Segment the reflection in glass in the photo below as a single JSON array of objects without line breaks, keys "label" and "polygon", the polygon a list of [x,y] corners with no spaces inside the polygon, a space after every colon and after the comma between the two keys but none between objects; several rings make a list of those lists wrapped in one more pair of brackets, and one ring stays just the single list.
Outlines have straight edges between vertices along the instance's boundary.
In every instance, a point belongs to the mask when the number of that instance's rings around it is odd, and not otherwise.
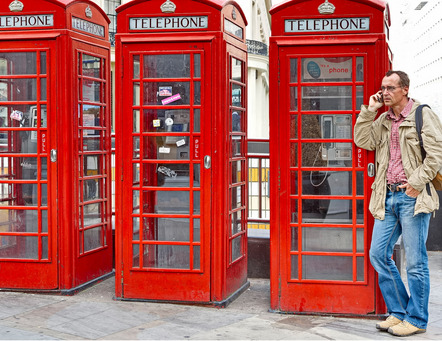
[{"label": "reflection in glass", "polygon": [[200,118],[201,116],[200,109],[194,109],[194,132],[200,132]]},{"label": "reflection in glass", "polygon": [[139,106],[140,104],[140,83],[136,82],[134,82],[133,85],[133,105],[135,106]]},{"label": "reflection in glass", "polygon": [[194,54],[194,77],[201,77],[201,54]]},{"label": "reflection in glass", "polygon": [[82,92],[84,101],[93,102],[101,102],[101,92],[102,94],[101,87],[103,86],[102,82],[94,81],[92,81],[84,79],[83,82]]},{"label": "reflection in glass", "polygon": [[303,267],[302,273],[303,279],[324,280],[351,281],[353,280],[353,257],[337,256],[326,256],[304,255],[302,257]]},{"label": "reflection in glass", "polygon": [[356,81],[364,81],[364,57],[356,57]]},{"label": "reflection in glass", "polygon": [[298,255],[291,255],[291,279],[297,279],[299,278],[298,271]]},{"label": "reflection in glass", "polygon": [[200,224],[200,219],[193,219],[193,241],[196,242],[200,242],[201,231]]},{"label": "reflection in glass", "polygon": [[243,66],[243,62],[242,61],[232,57],[231,60],[231,79],[235,81],[242,82],[243,82],[242,75],[243,74],[242,70]]},{"label": "reflection in glass", "polygon": [[290,138],[295,139],[297,138],[298,134],[298,116],[296,115],[290,115]]},{"label": "reflection in glass", "polygon": [[84,227],[93,225],[98,224],[102,222],[102,204],[100,203],[95,203],[91,204],[88,204],[83,206],[83,217]]},{"label": "reflection in glass", "polygon": [[345,172],[331,171],[323,172],[311,171],[307,171],[302,173],[303,179],[303,194],[314,195],[339,195],[343,196],[352,194],[352,172]]},{"label": "reflection in glass", "polygon": [[48,210],[41,210],[41,230],[43,233],[47,233],[48,231]]},{"label": "reflection in glass", "polygon": [[46,74],[47,72],[47,53],[45,52],[40,52],[40,74]]},{"label": "reflection in glass", "polygon": [[239,235],[239,236],[233,239],[232,242],[231,250],[232,258],[232,262],[242,257],[242,241],[243,235]]},{"label": "reflection in glass", "polygon": [[144,55],[144,65],[143,78],[190,78],[190,54],[164,54],[160,55]]},{"label": "reflection in glass", "polygon": [[194,191],[193,194],[193,213],[199,215],[201,213],[200,210],[200,191]]},{"label": "reflection in glass", "polygon": [[243,87],[239,85],[235,84],[232,84],[232,106],[238,107],[242,107],[242,91]]},{"label": "reflection in glass", "polygon": [[199,81],[195,81],[194,84],[194,105],[198,105],[201,104],[201,82]]},{"label": "reflection in glass", "polygon": [[140,191],[136,190],[134,190],[133,193],[133,212],[134,214],[138,214],[140,211]]},{"label": "reflection in glass", "polygon": [[352,86],[314,86],[308,87],[306,86],[302,88],[302,110],[308,111],[331,110],[352,110]]},{"label": "reflection in glass", "polygon": [[83,163],[84,169],[84,176],[90,176],[100,174],[102,174],[102,159],[101,155],[85,155],[83,156],[84,160],[84,165]]},{"label": "reflection in glass", "polygon": [[135,267],[140,267],[140,256],[139,251],[140,253],[140,248],[139,244],[133,244],[132,249],[132,266]]},{"label": "reflection in glass", "polygon": [[357,277],[356,281],[364,281],[364,271],[365,273],[364,264],[364,257],[357,257],[356,259]]},{"label": "reflection in glass", "polygon": [[190,202],[190,198],[189,191],[170,191],[143,191],[143,212],[148,213],[189,214]]},{"label": "reflection in glass", "polygon": [[293,223],[298,223],[298,200],[296,199],[291,199],[290,202],[290,218],[291,218],[290,222]]},{"label": "reflection in glass", "polygon": [[302,143],[302,166],[307,167],[352,167],[352,143]]},{"label": "reflection in glass", "polygon": [[84,238],[84,252],[99,248],[103,246],[101,235],[102,235],[102,226],[91,229],[85,230],[83,234]]},{"label": "reflection in glass", "polygon": [[243,141],[243,137],[239,136],[232,136],[231,142],[232,144],[232,149],[231,154],[232,152],[232,157],[237,157],[242,156],[242,149]]},{"label": "reflection in glass", "polygon": [[139,240],[140,238],[140,217],[133,217],[132,222],[132,240]]},{"label": "reflection in glass", "polygon": [[102,78],[101,71],[101,59],[97,57],[85,54],[83,54],[82,67],[83,73],[82,71],[83,76],[94,78]]},{"label": "reflection in glass", "polygon": [[[11,75],[33,75],[37,74],[37,56],[36,52],[12,52],[8,53],[0,53],[0,76]],[[44,57],[45,53],[43,51],[42,56]]]},{"label": "reflection in glass", "polygon": [[231,236],[233,236],[236,234],[241,232],[242,230],[242,218],[243,210],[238,210],[240,211],[236,211],[231,214]]},{"label": "reflection in glass", "polygon": [[200,269],[201,267],[201,263],[200,246],[194,246],[193,249],[193,268],[196,269]]},{"label": "reflection in glass", "polygon": [[140,77],[140,56],[138,55],[134,55],[133,58],[133,78],[135,79],[139,79]]},{"label": "reflection in glass", "polygon": [[363,246],[365,245],[364,240],[364,230],[363,228],[359,228],[356,230],[357,236],[356,252],[364,252],[365,247]]},{"label": "reflection in glass", "polygon": [[297,167],[298,163],[298,144],[296,143],[290,143],[290,166],[293,167]]},{"label": "reflection in glass", "polygon": [[291,251],[298,251],[299,247],[298,246],[299,242],[298,227],[296,226],[291,228],[292,233],[291,234]]},{"label": "reflection in glass", "polygon": [[40,100],[44,101],[47,100],[47,78],[40,78]]},{"label": "reflection in glass", "polygon": [[[0,248],[0,257],[6,259],[27,259],[38,260],[38,236],[2,236],[2,245],[6,247],[8,246],[8,252],[3,252]],[[17,247],[18,244],[22,247]]]},{"label": "reflection in glass", "polygon": [[231,184],[239,183],[243,181],[242,177],[243,173],[242,170],[244,170],[244,161],[232,161],[231,163],[232,175],[232,179]]},{"label": "reflection in glass", "polygon": [[233,209],[241,207],[243,205],[242,196],[242,186],[237,186],[239,187],[232,187],[231,192],[231,197],[232,203],[231,208],[233,211]]},{"label": "reflection in glass", "polygon": [[102,179],[88,179],[83,181],[83,201],[89,201],[99,199],[101,199],[101,192],[102,194],[101,183]]}]

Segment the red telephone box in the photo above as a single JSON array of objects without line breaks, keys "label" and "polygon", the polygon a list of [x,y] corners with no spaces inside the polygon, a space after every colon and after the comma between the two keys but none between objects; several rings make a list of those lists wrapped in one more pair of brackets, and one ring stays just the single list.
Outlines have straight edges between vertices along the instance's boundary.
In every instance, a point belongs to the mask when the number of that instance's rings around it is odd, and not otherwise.
[{"label": "red telephone box", "polygon": [[72,293],[83,285],[112,272],[112,247],[110,177],[110,109],[108,104],[110,93],[110,45],[108,41],[108,28],[109,20],[101,9],[90,0],[13,0],[0,3],[0,255],[0,288],[59,291],[65,293]]},{"label": "red telephone box", "polygon": [[377,284],[375,273],[369,262],[369,248],[374,220],[367,209],[373,180],[374,155],[355,146],[353,142],[353,126],[362,104],[367,102],[370,95],[376,92],[389,65],[388,49],[385,29],[389,27],[384,17],[385,3],[378,0],[316,0],[312,1],[294,0],[272,8],[272,36],[270,42],[271,76],[270,107],[271,203],[272,207],[271,226],[271,309],[288,312],[366,315],[384,313],[385,309]]},{"label": "red telephone box", "polygon": [[246,223],[247,212],[246,115],[246,102],[247,48],[245,42],[246,20],[242,11],[234,1],[210,0],[149,1],[135,0],[117,8],[116,62],[117,96],[116,123],[117,194],[116,225],[116,296],[121,299],[132,299],[192,302],[222,305],[247,287],[247,246]]}]

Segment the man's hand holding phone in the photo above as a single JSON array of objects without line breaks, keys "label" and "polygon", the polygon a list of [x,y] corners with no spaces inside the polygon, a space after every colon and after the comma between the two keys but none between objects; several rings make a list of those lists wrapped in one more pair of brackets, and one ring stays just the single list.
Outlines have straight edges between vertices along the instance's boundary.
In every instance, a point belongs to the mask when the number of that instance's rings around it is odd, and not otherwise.
[{"label": "man's hand holding phone", "polygon": [[368,110],[372,112],[375,112],[384,105],[383,96],[382,91],[378,91],[377,93],[371,96],[370,97],[369,103]]}]

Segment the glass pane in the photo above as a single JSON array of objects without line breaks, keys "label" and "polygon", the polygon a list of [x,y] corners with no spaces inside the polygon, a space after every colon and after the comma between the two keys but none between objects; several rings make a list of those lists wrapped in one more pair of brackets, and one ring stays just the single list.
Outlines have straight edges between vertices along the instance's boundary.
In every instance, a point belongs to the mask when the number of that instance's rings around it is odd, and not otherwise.
[{"label": "glass pane", "polygon": [[140,56],[138,55],[134,55],[133,58],[133,78],[135,79],[139,79],[140,77]]},{"label": "glass pane", "polygon": [[231,140],[232,148],[231,152],[232,156],[232,157],[236,157],[244,155],[243,154],[243,150],[244,138],[240,136],[232,136]]},{"label": "glass pane", "polygon": [[327,57],[323,58],[302,58],[302,82],[337,82],[352,81],[352,57]]},{"label": "glass pane", "polygon": [[133,105],[135,106],[139,106],[140,104],[140,83],[136,82],[134,82],[133,85]]},{"label": "glass pane", "polygon": [[194,84],[194,105],[198,105],[201,104],[201,82],[197,81],[195,81]]},{"label": "glass pane", "polygon": [[133,244],[132,251],[132,266],[135,267],[139,267],[140,265],[140,256],[139,251],[140,253],[140,248],[139,244]]},{"label": "glass pane", "polygon": [[302,88],[302,110],[310,111],[329,110],[352,110],[352,86],[314,86],[308,87],[306,86]]},{"label": "glass pane", "polygon": [[331,200],[323,199],[306,199],[302,200],[303,220],[304,223],[336,223],[351,224],[353,215],[352,212],[352,200],[343,200],[335,199]]},{"label": "glass pane", "polygon": [[41,259],[47,260],[48,258],[48,237],[43,236],[42,238],[41,236],[42,251],[42,255]]},{"label": "glass pane", "polygon": [[240,186],[238,187],[233,187],[231,190],[231,197],[232,203],[231,208],[233,211],[233,209],[241,207],[243,205],[242,194],[242,187],[244,186]]},{"label": "glass pane", "polygon": [[199,54],[194,54],[194,77],[201,77],[201,55]]},{"label": "glass pane", "polygon": [[136,190],[134,190],[133,193],[133,213],[136,214],[140,213],[140,191]]},{"label": "glass pane", "polygon": [[134,136],[133,139],[133,158],[135,159],[139,159],[140,157],[140,137],[136,136]]},{"label": "glass pane", "polygon": [[143,110],[143,132],[189,132],[189,128],[191,120],[190,115],[190,110],[185,109],[161,110],[155,109],[150,110]]},{"label": "glass pane", "polygon": [[133,217],[132,222],[132,240],[139,240],[140,238],[140,217]]},{"label": "glass pane", "polygon": [[40,81],[40,100],[44,101],[47,100],[47,79],[45,78],[41,78]]},{"label": "glass pane", "polygon": [[[190,187],[190,164],[158,164],[143,164],[143,186],[168,187]],[[193,182],[197,185],[196,181]]]},{"label": "glass pane", "polygon": [[357,277],[356,281],[364,281],[364,266],[365,260],[364,262],[364,257],[357,257],[356,259]]},{"label": "glass pane", "polygon": [[305,227],[304,226],[302,236],[302,251],[323,252],[353,252],[353,229],[349,228],[327,228]]},{"label": "glass pane", "polygon": [[41,194],[40,192],[41,200],[41,205],[43,206],[47,206],[47,184],[41,184]]},{"label": "glass pane", "polygon": [[235,58],[232,58],[231,67],[231,79],[235,81],[242,82],[243,82],[242,75],[243,74],[242,70],[243,66],[243,62],[242,61]]},{"label": "glass pane", "polygon": [[37,57],[36,52],[13,52],[11,53],[0,53],[0,75],[33,75],[37,74]]},{"label": "glass pane", "polygon": [[232,84],[232,106],[238,107],[242,107],[242,91],[243,87],[239,85],[235,84]]},{"label": "glass pane", "polygon": [[200,228],[200,219],[193,219],[194,224],[193,231],[193,241],[196,242],[200,242],[201,238],[200,240],[201,233]]},{"label": "glass pane", "polygon": [[92,204],[88,204],[83,206],[83,215],[84,227],[102,223],[102,204],[100,203],[94,203]]},{"label": "glass pane", "polygon": [[364,81],[364,57],[356,57],[356,81]]},{"label": "glass pane", "polygon": [[[37,127],[38,115],[37,106],[33,105],[14,105],[10,106],[0,106],[0,123],[1,123],[0,127],[29,128]],[[35,140],[35,134],[31,134],[28,130],[27,132],[22,132],[20,135],[21,140],[28,140],[28,135],[32,135],[33,140]],[[1,92],[1,85],[4,83],[0,83],[0,94]],[[44,116],[46,116],[46,112],[44,112]],[[41,107],[45,110],[44,106]]]},{"label": "glass pane", "polygon": [[143,213],[153,213],[176,214],[189,214],[190,201],[189,200],[190,198],[189,191],[172,191],[143,191]]},{"label": "glass pane", "polygon": [[[101,107],[100,106],[88,105],[83,105],[83,119],[82,126],[85,127],[99,127],[101,126],[100,121],[100,111]],[[90,130],[92,131],[85,131],[84,135],[90,135],[97,134],[95,130]]]},{"label": "glass pane", "polygon": [[298,94],[297,87],[290,87],[290,110],[293,111],[297,111],[298,109]]},{"label": "glass pane", "polygon": [[37,158],[31,157],[0,157],[1,172],[1,176],[8,176],[9,179],[14,180],[37,180],[37,167]]},{"label": "glass pane", "polygon": [[143,78],[190,78],[190,54],[165,54],[161,55],[144,55],[144,67]]},{"label": "glass pane", "polygon": [[200,246],[194,246],[193,249],[193,268],[196,269],[200,269],[201,267],[200,261],[201,257],[200,252]]},{"label": "glass pane", "polygon": [[48,211],[46,210],[41,210],[41,215],[42,219],[41,224],[41,230],[43,233],[47,233],[48,231]]},{"label": "glass pane", "polygon": [[140,180],[140,164],[138,163],[134,163],[133,166],[133,184],[139,184]]},{"label": "glass pane", "polygon": [[40,120],[40,127],[47,127],[47,109],[46,105],[41,105]]},{"label": "glass pane", "polygon": [[11,184],[1,184],[0,201],[0,206],[38,206],[38,199],[37,184],[27,184],[13,183]]},{"label": "glass pane", "polygon": [[298,193],[298,180],[297,182],[298,175],[298,171],[290,171],[290,194],[293,195],[297,195]]},{"label": "glass pane", "polygon": [[200,132],[200,118],[201,116],[200,109],[194,109],[194,132]]},{"label": "glass pane", "polygon": [[193,213],[199,215],[200,213],[200,191],[194,191],[193,194]]},{"label": "glass pane", "polygon": [[102,82],[94,81],[92,81],[84,79],[83,82],[82,92],[83,96],[83,101],[94,102],[101,102],[101,92],[102,94],[101,87],[103,86]]},{"label": "glass pane", "polygon": [[290,61],[290,82],[293,83],[297,82],[297,65],[298,59],[296,58],[291,58]]},{"label": "glass pane", "polygon": [[233,161],[232,163],[231,161],[232,173],[232,179],[231,184],[239,183],[243,181],[243,173],[245,169],[245,162],[243,161]]},{"label": "glass pane", "polygon": [[102,239],[102,227],[96,227],[98,228],[89,229],[84,231],[84,252],[99,248],[103,246]]},{"label": "glass pane", "polygon": [[352,143],[302,143],[302,166],[307,167],[352,167]]},{"label": "glass pane", "polygon": [[242,231],[242,218],[243,210],[238,210],[240,211],[233,212],[231,215],[231,236],[233,236],[238,233]]},{"label": "glass pane", "polygon": [[83,200],[85,201],[89,201],[93,200],[100,199],[103,197],[101,195],[102,191],[101,187],[102,181],[102,179],[92,179],[88,180],[84,180],[83,183]]},{"label": "glass pane", "polygon": [[88,55],[87,54],[83,54],[82,66],[83,76],[95,78],[102,78],[101,75],[101,59],[97,57]]},{"label": "glass pane", "polygon": [[147,159],[182,160],[189,160],[189,137],[183,136],[173,135],[168,136],[156,136],[144,137],[143,158]]},{"label": "glass pane", "polygon": [[361,228],[356,230],[357,236],[356,252],[364,252],[365,247],[364,246],[364,229]]},{"label": "glass pane", "polygon": [[45,52],[40,52],[40,74],[46,74],[47,72],[47,53]]},{"label": "glass pane", "polygon": [[298,144],[296,143],[290,143],[290,166],[293,167],[297,167],[298,165]]},{"label": "glass pane", "polygon": [[242,112],[238,110],[238,111],[235,110],[234,112],[232,109],[232,132],[242,132],[244,128],[243,126],[242,117]]},{"label": "glass pane", "polygon": [[298,201],[297,199],[293,199],[291,200],[290,201],[290,205],[291,223],[298,223]]},{"label": "glass pane", "polygon": [[[104,143],[104,140],[100,131],[96,130],[89,130],[89,132],[97,132],[97,134],[93,136],[85,136],[83,137],[83,141],[82,150],[85,151],[99,151],[105,148],[100,144]],[[86,132],[86,130],[83,131]]]},{"label": "glass pane", "polygon": [[364,195],[364,172],[356,172],[356,195],[360,196]]},{"label": "glass pane", "polygon": [[365,211],[364,208],[364,200],[358,200],[356,201],[357,209],[357,224],[364,224]]},{"label": "glass pane", "polygon": [[298,248],[299,242],[298,227],[292,227],[291,230],[292,231],[291,238],[291,251],[298,251],[299,247]]},{"label": "glass pane", "polygon": [[352,195],[352,172],[342,172],[330,171],[324,172],[312,171],[302,173],[303,179],[303,194],[310,195]]},{"label": "glass pane", "polygon": [[0,248],[0,258],[9,259],[27,259],[38,260],[38,236],[0,236],[1,245],[5,247]]},{"label": "glass pane", "polygon": [[190,82],[172,82],[147,82],[143,84],[144,98],[143,105],[183,105],[190,104]]},{"label": "glass pane", "polygon": [[143,260],[143,268],[163,268],[186,269],[190,269],[190,246],[184,245],[144,245]]},{"label": "glass pane", "polygon": [[353,281],[353,266],[352,257],[336,256],[321,256],[305,255],[302,256],[303,268],[303,279],[324,280],[330,280]]},{"label": "glass pane", "polygon": [[333,139],[352,139],[352,115],[301,115],[302,125],[302,138],[316,138]]},{"label": "glass pane", "polygon": [[364,102],[364,87],[362,86],[356,86],[356,107],[355,109],[359,110],[363,104]]},{"label": "glass pane", "polygon": [[83,156],[84,160],[84,165],[83,163],[84,169],[84,176],[92,176],[100,174],[102,174],[102,170],[103,168],[101,162],[102,164],[102,159],[101,155],[85,155]]},{"label": "glass pane", "polygon": [[2,202],[0,213],[0,226],[2,232],[27,233],[38,233],[38,211],[33,209],[29,210],[23,210],[9,209],[5,208],[4,202]]},{"label": "glass pane", "polygon": [[143,220],[143,240],[152,241],[163,241],[184,242],[188,242],[190,239],[190,235],[189,218],[149,218],[145,217]]},{"label": "glass pane", "polygon": [[232,251],[231,249],[232,257],[232,262],[242,257],[242,241],[243,235],[239,235],[239,236],[233,239],[232,242]]},{"label": "glass pane", "polygon": [[298,133],[298,116],[296,115],[290,115],[290,138],[295,139],[297,139]]},{"label": "glass pane", "polygon": [[298,271],[298,255],[291,255],[291,279],[297,279],[299,278]]}]

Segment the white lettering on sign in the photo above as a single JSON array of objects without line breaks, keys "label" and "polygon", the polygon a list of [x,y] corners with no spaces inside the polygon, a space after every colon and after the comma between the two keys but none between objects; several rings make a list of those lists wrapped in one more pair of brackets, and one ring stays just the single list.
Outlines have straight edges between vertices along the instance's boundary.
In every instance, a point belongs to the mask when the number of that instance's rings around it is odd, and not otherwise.
[{"label": "white lettering on sign", "polygon": [[285,20],[285,33],[300,32],[317,32],[340,31],[368,31],[370,27],[370,17],[363,17],[361,18],[340,18],[318,19],[291,19]]},{"label": "white lettering on sign", "polygon": [[199,29],[208,28],[208,16],[195,16],[191,17],[152,17],[130,18],[129,26],[130,30],[150,30],[173,29]]},{"label": "white lettering on sign", "polygon": [[81,19],[80,18],[72,17],[72,28],[80,31],[92,34],[97,36],[104,37],[105,37],[105,28],[104,26]]},{"label": "white lettering on sign", "polygon": [[43,14],[41,15],[32,15],[10,16],[0,16],[0,28],[5,28],[38,27],[50,27],[54,26],[54,20],[52,14]]}]

